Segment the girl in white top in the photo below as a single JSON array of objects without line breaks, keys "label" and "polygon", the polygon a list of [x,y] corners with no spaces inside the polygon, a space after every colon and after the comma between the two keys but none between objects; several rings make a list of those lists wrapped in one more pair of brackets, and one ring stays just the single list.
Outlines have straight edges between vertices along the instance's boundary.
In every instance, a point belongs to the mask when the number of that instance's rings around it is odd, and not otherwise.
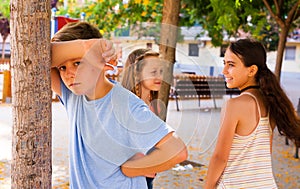
[{"label": "girl in white top", "polygon": [[[158,98],[158,94],[162,84],[163,76],[163,67],[162,62],[159,57],[159,53],[149,49],[144,48],[140,48],[133,51],[129,54],[123,69],[123,74],[122,85],[143,100],[149,107],[152,112],[159,116],[164,114],[165,106]],[[148,175],[146,178],[148,189],[153,189],[153,182],[154,178],[153,178]]]},{"label": "girl in white top", "polygon": [[238,88],[242,91],[240,96],[228,100],[222,110],[221,126],[215,150],[210,161],[205,185],[204,189],[215,188],[277,188],[272,171],[271,159],[272,145],[272,133],[276,125],[280,133],[295,141],[299,141],[300,137],[300,120],[294,111],[294,107],[282,89],[274,74],[268,68],[266,64],[266,51],[261,43],[252,39],[242,39],[232,43],[225,52],[223,73],[226,79],[227,87],[232,88]]},{"label": "girl in white top", "polygon": [[158,94],[162,84],[163,80],[163,63],[159,57],[159,53],[150,49],[140,48],[133,51],[129,54],[123,69],[123,78],[121,83],[124,87],[132,92],[144,101],[157,116],[159,116],[164,113],[165,105],[158,98]]}]

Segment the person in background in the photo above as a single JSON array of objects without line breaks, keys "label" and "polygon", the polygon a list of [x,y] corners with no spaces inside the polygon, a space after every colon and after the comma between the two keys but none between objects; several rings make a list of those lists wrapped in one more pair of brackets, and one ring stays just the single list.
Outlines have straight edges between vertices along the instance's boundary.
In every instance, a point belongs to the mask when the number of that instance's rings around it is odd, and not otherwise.
[{"label": "person in background", "polygon": [[[150,108],[152,112],[159,116],[163,109],[163,106],[160,106],[158,98],[158,93],[161,87],[163,75],[162,76],[163,68],[162,63],[159,58],[159,54],[151,49],[141,48],[133,51],[129,54],[124,66],[123,71],[123,76],[121,84],[126,88],[143,100]],[[153,189],[153,182],[154,178],[146,177],[148,189]]]},{"label": "person in background", "polygon": [[[186,147],[182,140],[175,134],[174,130],[152,113],[142,100],[124,88],[117,82],[108,80],[104,73],[112,67],[106,63],[110,60],[110,48],[109,41],[102,39],[98,29],[85,22],[67,24],[54,35],[51,42],[52,58],[52,67],[51,71],[52,89],[59,97],[66,109],[70,124],[70,188],[109,189],[147,189],[145,176],[166,170],[187,158],[187,152]],[[151,149],[153,149],[151,153],[145,154]]]},{"label": "person in background", "polygon": [[160,115],[164,109],[164,105],[158,100],[158,93],[160,89],[162,84],[163,74],[163,65],[159,57],[159,53],[149,49],[140,48],[133,51],[129,54],[124,66],[123,77],[121,83],[124,87],[132,92],[142,99],[150,108],[156,115]]},{"label": "person in background", "polygon": [[276,126],[279,132],[294,141],[299,141],[300,131],[300,120],[295,113],[292,103],[284,92],[275,76],[268,68],[266,62],[266,51],[263,45],[258,41],[251,39],[241,39],[230,44],[225,53],[223,73],[226,80],[226,84],[228,88],[239,88],[241,93],[238,97],[229,99],[222,108],[221,125],[218,138],[215,149],[210,161],[204,189],[223,188],[277,188],[272,169],[272,160],[271,160],[273,132]]}]

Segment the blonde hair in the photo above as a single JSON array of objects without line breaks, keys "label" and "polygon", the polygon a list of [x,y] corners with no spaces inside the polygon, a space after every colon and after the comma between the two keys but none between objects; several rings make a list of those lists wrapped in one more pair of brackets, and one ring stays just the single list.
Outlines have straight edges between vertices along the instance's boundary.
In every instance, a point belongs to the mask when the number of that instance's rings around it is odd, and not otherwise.
[{"label": "blonde hair", "polygon": [[[159,57],[159,53],[156,52],[150,49],[146,49],[142,48],[141,49],[137,49],[131,52],[128,56],[127,60],[126,60],[123,72],[123,78],[121,83],[125,88],[129,90],[135,94],[140,98],[142,93],[140,85],[141,85],[140,74],[142,71],[145,65],[143,61],[145,57],[154,56]],[[150,96],[151,99],[156,99],[158,95],[157,96],[157,91],[151,91]]]}]

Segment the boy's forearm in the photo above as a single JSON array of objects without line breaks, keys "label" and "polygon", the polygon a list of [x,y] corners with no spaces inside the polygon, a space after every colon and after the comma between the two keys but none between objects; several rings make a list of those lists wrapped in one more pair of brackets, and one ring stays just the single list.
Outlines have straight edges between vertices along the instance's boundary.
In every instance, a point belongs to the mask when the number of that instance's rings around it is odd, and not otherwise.
[{"label": "boy's forearm", "polygon": [[[57,67],[67,61],[79,58],[83,59],[88,62],[95,65],[96,67],[100,67],[102,68],[104,66],[105,62],[104,58],[102,56],[103,50],[104,50],[101,44],[106,42],[102,39],[93,39],[83,40],[79,39],[77,40],[54,42],[51,43],[52,56],[52,60],[51,67]],[[98,63],[102,63],[102,65],[100,64]],[[68,49],[67,51],[65,50]]]},{"label": "boy's forearm", "polygon": [[132,160],[129,160],[122,165],[121,167],[122,171],[125,175],[129,177],[142,176],[147,174],[151,174],[164,171],[169,169],[173,167],[174,165],[183,161],[186,160],[187,156],[187,152],[185,144],[179,139],[177,138],[171,138],[163,144],[158,147],[149,154],[141,158]]}]

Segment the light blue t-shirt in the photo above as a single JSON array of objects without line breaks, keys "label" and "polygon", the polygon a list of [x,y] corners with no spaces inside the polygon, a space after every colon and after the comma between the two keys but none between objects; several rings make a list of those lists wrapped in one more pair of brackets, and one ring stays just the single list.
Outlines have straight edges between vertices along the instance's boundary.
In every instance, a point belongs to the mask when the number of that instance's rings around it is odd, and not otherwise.
[{"label": "light blue t-shirt", "polygon": [[147,153],[156,143],[173,130],[154,114],[151,112],[146,104],[132,93],[121,86],[117,82],[112,89],[107,95],[100,99],[88,101],[85,96],[79,96],[75,95],[62,84],[62,95],[61,99],[66,109],[70,123],[70,188],[77,189],[142,189],[147,188],[145,177],[138,177],[130,178],[125,176],[121,171],[120,166],[131,157],[138,152]]}]

